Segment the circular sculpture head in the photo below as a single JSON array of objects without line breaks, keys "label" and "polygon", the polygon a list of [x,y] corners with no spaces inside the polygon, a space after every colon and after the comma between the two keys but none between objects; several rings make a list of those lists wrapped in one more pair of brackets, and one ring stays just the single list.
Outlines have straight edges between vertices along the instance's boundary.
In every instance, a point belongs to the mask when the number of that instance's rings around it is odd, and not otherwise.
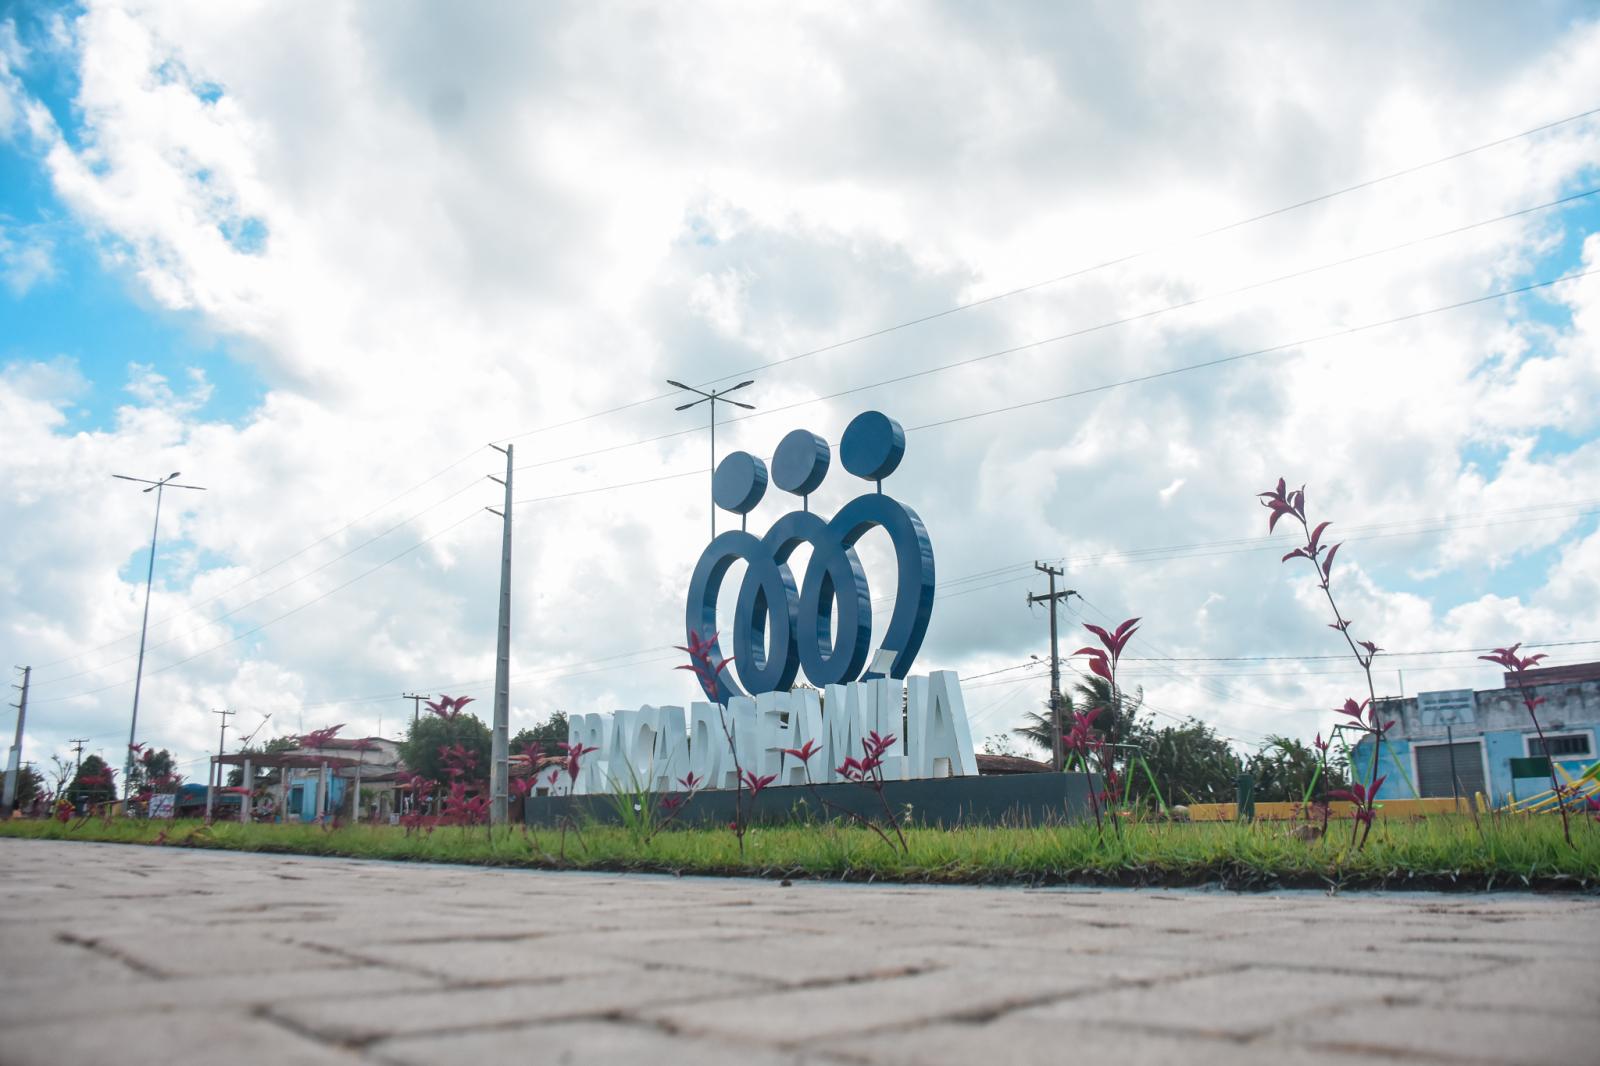
[{"label": "circular sculpture head", "polygon": [[713,481],[713,499],[718,507],[736,514],[746,514],[760,502],[768,484],[768,471],[763,460],[746,452],[738,451],[730,454],[717,465]]},{"label": "circular sculpture head", "polygon": [[905,433],[897,421],[878,411],[867,411],[856,416],[848,425],[841,439],[840,452],[841,461],[848,472],[865,480],[880,481],[894,472],[903,457],[905,449]]},{"label": "circular sculpture head", "polygon": [[772,467],[772,480],[780,489],[801,496],[810,494],[822,483],[830,466],[830,450],[827,442],[819,435],[804,429],[796,429],[785,436],[775,451]]}]

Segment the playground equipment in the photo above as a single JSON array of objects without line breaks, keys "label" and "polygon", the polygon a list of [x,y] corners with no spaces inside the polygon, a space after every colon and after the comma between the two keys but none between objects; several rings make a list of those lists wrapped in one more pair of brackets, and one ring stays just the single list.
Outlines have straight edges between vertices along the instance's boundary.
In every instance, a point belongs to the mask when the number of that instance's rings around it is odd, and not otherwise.
[{"label": "playground equipment", "polygon": [[[1515,782],[1520,779],[1534,778],[1549,779],[1549,763],[1545,756],[1523,759],[1511,759],[1513,790],[1511,800],[1499,809],[1506,812],[1551,813],[1557,810],[1557,796],[1555,790],[1547,788],[1527,798],[1517,798]],[[1592,797],[1600,797],[1600,762],[1595,763],[1577,777],[1571,776],[1559,762],[1554,764],[1554,768],[1565,781],[1562,792],[1567,800],[1582,803]]]}]

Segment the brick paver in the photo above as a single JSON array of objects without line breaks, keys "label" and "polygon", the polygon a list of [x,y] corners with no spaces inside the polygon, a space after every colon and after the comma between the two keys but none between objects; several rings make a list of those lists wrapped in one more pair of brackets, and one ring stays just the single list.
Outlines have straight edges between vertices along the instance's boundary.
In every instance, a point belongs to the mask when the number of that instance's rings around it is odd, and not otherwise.
[{"label": "brick paver", "polygon": [[0,1063],[169,1062],[179,1054],[238,1064],[491,1061],[698,1064],[1001,1064],[1070,1061],[1225,1063],[1590,1063],[1600,1051],[1600,898],[1520,895],[1356,894],[960,889],[565,874],[0,839]]}]

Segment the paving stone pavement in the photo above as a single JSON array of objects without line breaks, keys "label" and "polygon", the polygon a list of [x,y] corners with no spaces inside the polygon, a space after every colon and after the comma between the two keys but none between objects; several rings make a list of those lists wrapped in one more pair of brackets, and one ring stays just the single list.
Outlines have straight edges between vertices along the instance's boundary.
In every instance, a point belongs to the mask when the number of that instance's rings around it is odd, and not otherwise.
[{"label": "paving stone pavement", "polygon": [[1523,895],[1353,894],[925,888],[551,873],[0,839],[0,1064],[167,1063],[186,1057],[237,1064],[482,1062],[707,1064],[1002,1064],[1071,1061],[1222,1063],[1600,1063],[1600,898]]}]

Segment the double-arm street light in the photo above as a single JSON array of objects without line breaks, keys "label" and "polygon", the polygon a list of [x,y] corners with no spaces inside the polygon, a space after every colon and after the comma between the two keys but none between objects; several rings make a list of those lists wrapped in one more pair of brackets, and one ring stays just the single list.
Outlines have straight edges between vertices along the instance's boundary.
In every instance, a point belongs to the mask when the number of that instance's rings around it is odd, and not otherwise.
[{"label": "double-arm street light", "polygon": [[702,398],[678,406],[675,411],[684,411],[704,403],[709,404],[710,420],[711,474],[713,489],[711,509],[711,535],[715,538],[715,519],[716,509],[714,491],[714,484],[716,465],[715,429],[716,421],[716,403],[721,402],[749,410],[756,409],[753,405],[726,398],[726,394],[754,384],[754,380],[747,380],[721,390],[705,391],[668,378],[667,384],[697,395]]},{"label": "double-arm street light", "polygon": [[174,483],[177,476],[181,476],[179,472],[173,472],[165,477],[155,481],[114,473],[114,478],[141,483],[148,486],[142,492],[156,492],[156,505],[150,552],[147,570],[147,582],[140,636],[129,738],[124,770],[124,790],[125,798],[131,794],[133,758],[146,640],[153,571],[156,552],[162,494],[166,487],[201,491],[205,491],[204,487]]}]

